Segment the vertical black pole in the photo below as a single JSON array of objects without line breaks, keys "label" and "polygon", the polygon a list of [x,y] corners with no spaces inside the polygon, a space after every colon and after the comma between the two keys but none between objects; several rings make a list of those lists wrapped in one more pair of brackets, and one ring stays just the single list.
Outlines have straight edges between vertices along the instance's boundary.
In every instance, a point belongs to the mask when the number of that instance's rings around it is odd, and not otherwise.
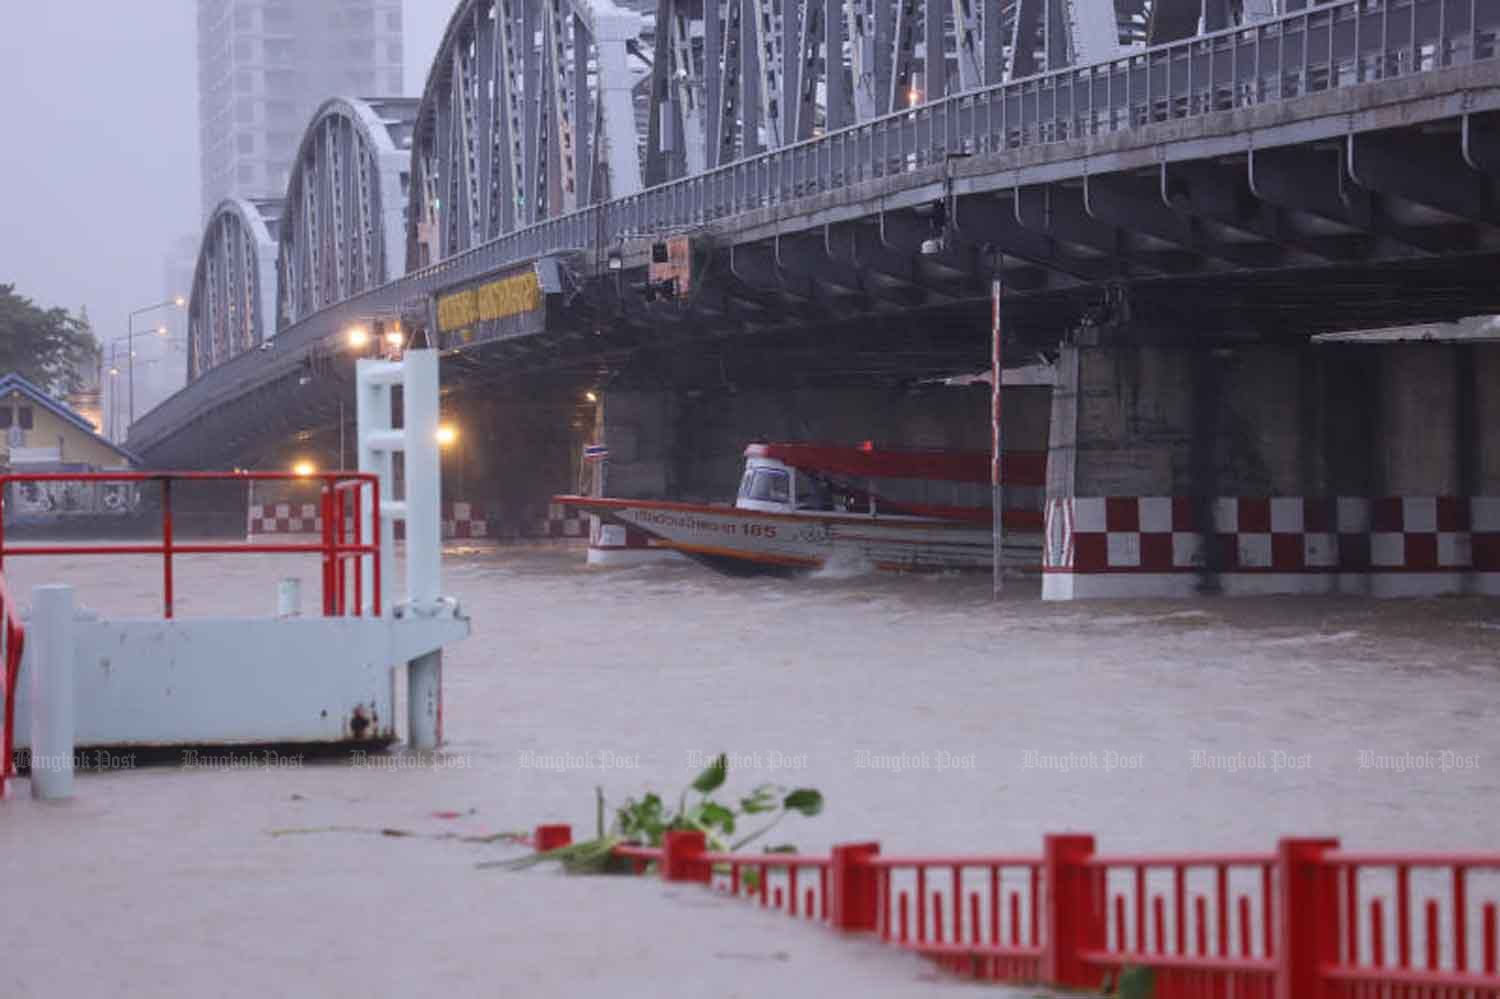
[{"label": "vertical black pole", "polygon": [[991,291],[992,307],[991,421],[992,425],[992,458],[991,467],[993,538],[993,596],[998,599],[1003,593],[1003,550],[1004,532],[1003,515],[1002,424],[1001,413],[1002,391],[1002,324],[1001,319],[1002,281],[997,275],[992,281]]}]

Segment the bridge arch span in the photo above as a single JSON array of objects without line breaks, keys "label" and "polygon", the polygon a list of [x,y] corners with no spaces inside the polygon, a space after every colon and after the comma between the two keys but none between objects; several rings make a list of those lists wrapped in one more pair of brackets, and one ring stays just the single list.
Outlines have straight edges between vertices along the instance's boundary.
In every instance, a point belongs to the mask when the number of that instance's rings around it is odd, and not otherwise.
[{"label": "bridge arch span", "polygon": [[274,330],[273,324],[276,282],[276,243],[272,235],[278,224],[282,203],[280,199],[228,199],[220,203],[207,221],[197,259],[189,305],[188,378],[193,381],[211,368],[263,342]]},{"label": "bridge arch span", "polygon": [[[427,77],[415,128],[407,238],[408,271],[432,264],[505,234],[608,198],[630,195],[641,189],[642,177],[637,121],[647,98],[639,86],[648,74],[651,46],[641,14],[608,0],[462,0],[449,22]],[[632,6],[650,5],[654,0],[621,1]]]},{"label": "bridge arch span", "polygon": [[404,270],[405,220],[412,128],[418,101],[404,98],[372,99],[332,98],[318,109],[304,134],[289,180],[278,226],[278,276],[277,329],[294,325],[318,310],[396,279]]}]

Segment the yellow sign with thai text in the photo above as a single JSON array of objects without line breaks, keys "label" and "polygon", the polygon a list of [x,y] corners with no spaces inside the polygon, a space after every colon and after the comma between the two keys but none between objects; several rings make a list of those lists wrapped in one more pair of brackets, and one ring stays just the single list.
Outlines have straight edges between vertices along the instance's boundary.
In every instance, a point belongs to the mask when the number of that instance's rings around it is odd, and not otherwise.
[{"label": "yellow sign with thai text", "polygon": [[543,301],[540,284],[534,269],[441,297],[438,301],[438,324],[441,331],[448,332],[470,326],[478,322],[499,319],[537,310],[542,307]]}]

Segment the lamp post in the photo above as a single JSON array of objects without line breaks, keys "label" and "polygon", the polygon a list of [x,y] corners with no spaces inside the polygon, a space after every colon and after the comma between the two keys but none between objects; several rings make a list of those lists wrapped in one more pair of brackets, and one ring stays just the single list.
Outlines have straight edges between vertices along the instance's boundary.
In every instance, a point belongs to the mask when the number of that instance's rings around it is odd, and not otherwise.
[{"label": "lamp post", "polygon": [[129,344],[128,377],[128,390],[129,396],[127,430],[134,420],[134,366],[133,361],[134,355],[133,342],[135,317],[168,307],[183,308],[186,304],[185,298],[179,295],[167,300],[138,308],[130,312],[127,321],[127,340]]}]

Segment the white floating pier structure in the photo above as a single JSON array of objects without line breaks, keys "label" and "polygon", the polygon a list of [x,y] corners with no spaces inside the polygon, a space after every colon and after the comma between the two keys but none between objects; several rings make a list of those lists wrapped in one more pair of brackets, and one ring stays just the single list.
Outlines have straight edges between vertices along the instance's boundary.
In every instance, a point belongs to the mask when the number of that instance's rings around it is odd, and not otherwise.
[{"label": "white floating pier structure", "polygon": [[[61,799],[71,794],[74,754],[81,749],[382,744],[396,742],[397,683],[404,665],[408,687],[406,743],[412,749],[432,749],[442,741],[442,649],[470,634],[470,624],[455,600],[442,594],[438,430],[438,354],[432,350],[407,350],[401,360],[357,361],[358,470],[373,476],[375,487],[350,490],[360,509],[352,518],[352,545],[370,546],[357,557],[355,604],[321,616],[303,615],[299,581],[283,580],[266,602],[267,616],[250,618],[113,620],[76,607],[70,586],[37,586],[26,634],[15,714],[15,746],[31,752],[33,795]],[[393,577],[396,519],[405,520],[405,592],[399,594]],[[404,453],[404,496],[395,496],[394,454]],[[403,389],[403,426],[393,425],[393,389]]]}]

